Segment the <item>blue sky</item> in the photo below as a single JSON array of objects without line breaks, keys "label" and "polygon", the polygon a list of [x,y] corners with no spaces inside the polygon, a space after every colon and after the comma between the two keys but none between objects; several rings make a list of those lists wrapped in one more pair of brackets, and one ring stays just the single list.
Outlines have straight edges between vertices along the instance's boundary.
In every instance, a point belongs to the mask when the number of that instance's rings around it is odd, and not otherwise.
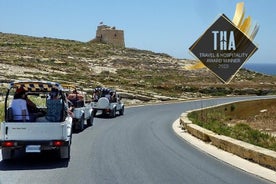
[{"label": "blue sky", "polygon": [[[236,3],[242,1],[232,0],[138,0],[134,1],[128,0],[113,1],[109,0],[17,0],[0,0],[0,32],[7,33],[11,33],[41,37],[48,37],[81,41],[85,42],[94,38],[96,33],[96,28],[102,20],[105,25],[114,26],[118,29],[123,29],[125,33],[125,39],[126,47],[149,50],[156,52],[166,53],[174,57],[180,58],[195,59],[189,52],[189,48],[223,12],[228,18],[232,19],[235,13]],[[246,17],[250,15],[254,21],[260,23],[260,29],[254,41],[254,42],[260,49],[250,58],[248,62],[271,63],[276,63],[276,22],[276,0],[244,0]]]}]

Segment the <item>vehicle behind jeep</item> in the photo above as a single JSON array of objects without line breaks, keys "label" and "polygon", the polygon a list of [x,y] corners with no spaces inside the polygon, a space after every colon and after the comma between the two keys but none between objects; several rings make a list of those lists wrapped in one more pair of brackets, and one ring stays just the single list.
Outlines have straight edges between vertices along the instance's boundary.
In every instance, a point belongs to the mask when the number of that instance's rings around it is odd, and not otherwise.
[{"label": "vehicle behind jeep", "polygon": [[82,131],[85,127],[85,123],[87,127],[93,125],[94,115],[92,107],[90,101],[88,101],[87,94],[86,92],[79,90],[77,90],[76,86],[72,86],[66,85],[66,86],[68,90],[68,96],[67,96],[70,103],[73,108],[73,130],[76,131]]},{"label": "vehicle behind jeep", "polygon": [[124,114],[124,105],[121,100],[121,98],[118,93],[114,90],[107,88],[96,88],[94,89],[92,107],[95,114],[95,116],[98,111],[101,111],[103,115],[107,115],[106,114],[113,118],[116,117],[116,113],[119,112],[120,116]]}]

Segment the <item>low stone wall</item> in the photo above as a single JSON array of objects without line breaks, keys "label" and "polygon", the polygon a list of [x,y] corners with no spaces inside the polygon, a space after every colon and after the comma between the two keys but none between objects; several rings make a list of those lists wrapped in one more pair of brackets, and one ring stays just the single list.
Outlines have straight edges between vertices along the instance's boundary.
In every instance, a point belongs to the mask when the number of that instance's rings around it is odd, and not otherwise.
[{"label": "low stone wall", "polygon": [[215,134],[215,133],[211,131],[194,124],[188,119],[187,114],[190,112],[186,112],[181,115],[180,120],[180,125],[182,129],[186,129],[189,133],[198,138],[206,142],[210,142],[217,147],[224,150],[234,154],[245,159],[250,160],[263,166],[267,167],[271,169],[276,170],[276,152],[274,151],[263,148],[241,141],[228,137],[221,135]]}]

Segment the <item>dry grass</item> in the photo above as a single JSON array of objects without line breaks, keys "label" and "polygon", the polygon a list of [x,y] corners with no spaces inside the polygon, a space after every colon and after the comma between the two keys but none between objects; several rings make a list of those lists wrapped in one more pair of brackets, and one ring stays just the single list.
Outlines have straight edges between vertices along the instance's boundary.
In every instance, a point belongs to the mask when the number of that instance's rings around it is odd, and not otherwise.
[{"label": "dry grass", "polygon": [[252,144],[276,151],[276,137],[272,135],[275,133],[276,127],[275,121],[276,119],[276,99],[271,99],[267,100],[259,100],[244,102],[240,102],[222,106],[214,108],[197,111],[193,112],[189,114],[189,118],[195,123],[205,128],[215,132],[219,134],[225,135]]},{"label": "dry grass", "polygon": [[255,129],[270,133],[276,134],[276,99],[272,99],[274,100],[260,100],[248,102],[239,103],[235,105],[236,109],[227,113],[230,119],[228,122],[230,124],[244,123]]},{"label": "dry grass", "polygon": [[[124,48],[115,48],[107,44],[84,42],[47,38],[40,38],[11,34],[0,33],[0,80],[3,82],[20,79],[27,79],[50,80],[60,82],[72,83],[90,89],[99,85],[125,90],[134,93],[143,92],[143,95],[154,94],[171,97],[182,98],[196,98],[204,96],[222,96],[230,94],[236,95],[255,94],[259,95],[276,93],[275,76],[269,76],[244,70],[239,71],[230,84],[226,85],[220,82],[209,70],[205,69],[193,71],[186,70],[185,66],[190,65],[196,61],[182,60],[171,57],[166,54],[136,49]],[[0,87],[0,92],[3,92]]]}]

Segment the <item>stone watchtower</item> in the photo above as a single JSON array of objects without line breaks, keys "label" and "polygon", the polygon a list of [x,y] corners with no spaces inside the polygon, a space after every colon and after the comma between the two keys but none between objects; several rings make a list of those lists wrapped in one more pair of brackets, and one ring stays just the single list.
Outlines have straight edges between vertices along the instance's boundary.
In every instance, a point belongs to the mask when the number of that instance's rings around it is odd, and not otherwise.
[{"label": "stone watchtower", "polygon": [[105,43],[110,44],[116,47],[125,47],[124,36],[124,31],[122,30],[118,30],[114,27],[112,27],[105,25],[101,23],[100,24],[97,28],[96,35],[96,40]]}]

